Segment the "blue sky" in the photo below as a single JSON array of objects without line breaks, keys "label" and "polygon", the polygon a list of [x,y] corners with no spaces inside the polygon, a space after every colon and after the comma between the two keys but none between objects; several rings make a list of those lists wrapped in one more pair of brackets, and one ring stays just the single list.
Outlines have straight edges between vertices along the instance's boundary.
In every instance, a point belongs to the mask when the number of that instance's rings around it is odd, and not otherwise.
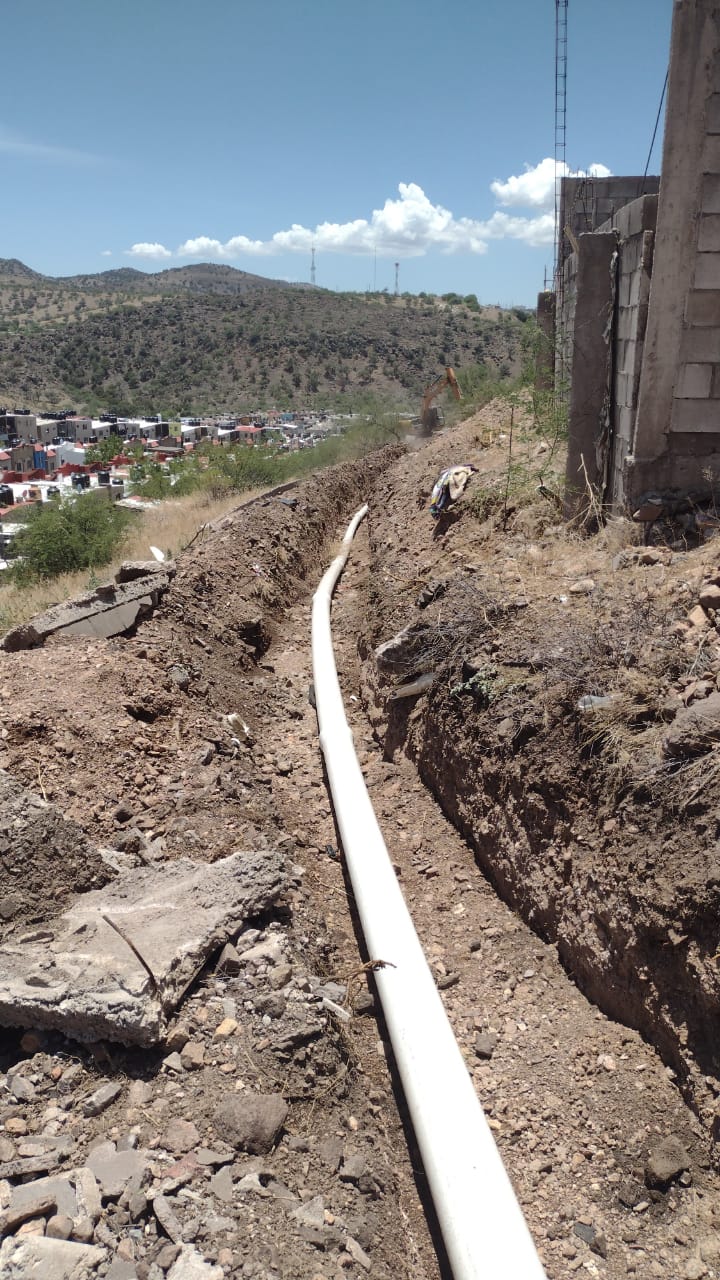
[{"label": "blue sky", "polygon": [[[533,303],[552,264],[552,165],[554,142],[554,0],[384,0],[304,0],[35,0],[3,0],[4,91],[0,105],[0,155],[4,193],[0,256],[16,258],[53,277],[129,265],[148,271],[200,261],[219,261],[265,276],[308,281],[311,244],[315,243],[317,284],[334,289],[394,288],[394,261],[400,261],[400,290],[476,293],[482,302]],[[568,0],[567,162],[574,171],[597,164],[614,173],[643,173],[667,66],[672,0]],[[659,171],[663,130],[659,131],[650,172]]]}]

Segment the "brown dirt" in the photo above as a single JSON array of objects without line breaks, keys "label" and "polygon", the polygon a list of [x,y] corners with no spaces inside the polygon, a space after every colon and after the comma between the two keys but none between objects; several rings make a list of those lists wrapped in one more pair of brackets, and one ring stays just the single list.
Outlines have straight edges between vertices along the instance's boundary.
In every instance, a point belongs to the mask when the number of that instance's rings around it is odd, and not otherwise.
[{"label": "brown dirt", "polygon": [[[662,744],[683,700],[700,705],[720,660],[709,625],[676,633],[714,559],[712,546],[640,564],[627,529],[587,539],[555,526],[552,503],[528,495],[549,455],[516,414],[514,445],[526,468],[513,482],[503,531],[508,409],[496,406],[416,451],[337,470],[299,487],[296,510],[269,499],[223,520],[205,542],[185,555],[162,609],[131,640],[56,640],[40,651],[0,656],[5,691],[1,766],[61,809],[94,842],[140,857],[217,857],[239,847],[284,843],[304,869],[298,887],[273,917],[256,921],[238,949],[260,940],[278,947],[281,955],[244,965],[237,976],[208,971],[182,1007],[177,1035],[203,1047],[204,1064],[192,1072],[158,1057],[104,1047],[90,1052],[56,1039],[6,1044],[4,1065],[34,1084],[34,1098],[6,1096],[0,1108],[0,1161],[27,1154],[23,1142],[70,1137],[72,1165],[82,1165],[97,1137],[135,1141],[148,1155],[147,1198],[164,1188],[189,1240],[227,1276],[324,1280],[364,1275],[434,1280],[447,1274],[428,1209],[421,1167],[403,1118],[384,1026],[365,987],[361,1013],[342,1024],[320,1006],[323,991],[337,1001],[365,957],[344,879],[310,704],[309,596],[353,508],[369,496],[372,516],[358,536],[333,609],[338,665],[358,751],[390,853],[466,1059],[551,1280],[580,1276],[690,1279],[720,1275],[720,1184],[713,1165],[714,1004],[713,856],[718,790],[713,751],[670,765]],[[204,1147],[227,1151],[212,1118],[220,1096],[249,1089],[282,1093],[290,1107],[284,1138],[267,1158],[227,1154],[233,1190],[229,1201],[195,1156]],[[123,1200],[105,1206],[94,1235],[116,1261],[130,1259],[138,1280],[159,1280],[168,1270],[167,1240],[150,1206],[133,1220]],[[441,673],[430,695],[390,703],[396,680],[380,679],[371,651],[411,621],[429,623],[413,663]],[[426,508],[430,487],[443,465],[466,457],[482,466],[450,522],[434,527]],[[663,1190],[645,1185],[647,1156],[668,1136],[685,1147],[690,1168]],[[82,1117],[82,1099],[107,1078],[122,1082],[121,1096],[94,1120]],[[187,1155],[175,1150],[171,1121],[193,1120],[198,1136]],[[621,694],[601,711],[578,712],[579,696]],[[7,931],[36,919],[37,903],[29,894]],[[439,581],[443,592],[421,609],[418,594]],[[227,1040],[214,1033],[228,1015],[239,1025]],[[568,589],[590,575],[595,585],[585,596]]]}]

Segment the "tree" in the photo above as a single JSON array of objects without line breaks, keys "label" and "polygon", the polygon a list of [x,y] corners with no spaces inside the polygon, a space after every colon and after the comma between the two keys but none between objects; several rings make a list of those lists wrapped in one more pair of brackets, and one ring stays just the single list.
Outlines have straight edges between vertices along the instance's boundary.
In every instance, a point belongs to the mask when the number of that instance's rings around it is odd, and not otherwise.
[{"label": "tree", "polygon": [[19,558],[12,567],[13,576],[22,583],[56,576],[63,573],[107,564],[122,541],[132,513],[115,505],[103,496],[92,494],[72,495],[60,503],[39,504],[28,518],[27,526],[19,531],[14,541],[14,548]]},{"label": "tree", "polygon": [[86,461],[89,463],[108,463],[116,456],[123,453],[124,446],[124,442],[122,438],[115,434],[111,434],[107,439],[99,439],[96,444],[87,450],[86,455]]}]

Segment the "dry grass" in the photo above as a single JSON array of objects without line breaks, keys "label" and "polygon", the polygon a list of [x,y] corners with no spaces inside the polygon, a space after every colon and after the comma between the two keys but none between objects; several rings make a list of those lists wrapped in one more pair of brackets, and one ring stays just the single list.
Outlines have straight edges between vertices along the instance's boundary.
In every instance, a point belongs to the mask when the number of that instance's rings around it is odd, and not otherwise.
[{"label": "dry grass", "polygon": [[590,748],[618,787],[632,777],[636,782],[655,772],[660,765],[660,744],[666,729],[660,706],[661,692],[656,678],[635,669],[618,672],[617,686],[612,692],[610,705],[584,712],[581,735],[585,746]]},{"label": "dry grass", "polygon": [[145,560],[150,558],[150,546],[156,546],[171,558],[177,556],[203,526],[227,514],[264,490],[259,489],[244,493],[241,501],[236,494],[213,500],[202,494],[194,494],[182,499],[163,501],[149,511],[139,511],[118,554],[111,562],[94,573],[87,570],[61,575],[54,579],[24,587],[11,584],[0,586],[0,627],[5,628],[24,622],[53,605],[91,591],[99,581],[109,580],[124,560]]}]

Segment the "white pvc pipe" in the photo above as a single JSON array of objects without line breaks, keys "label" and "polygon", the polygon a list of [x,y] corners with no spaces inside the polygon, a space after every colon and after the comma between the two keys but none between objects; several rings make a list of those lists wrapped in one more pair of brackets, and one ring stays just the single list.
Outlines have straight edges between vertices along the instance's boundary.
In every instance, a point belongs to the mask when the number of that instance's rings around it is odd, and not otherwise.
[{"label": "white pvc pipe", "polygon": [[368,509],[365,505],[354,517],[343,539],[343,548],[325,574],[314,597],[312,612],[312,649],[315,698],[321,742],[346,861],[370,959],[389,963],[374,974],[399,1073],[455,1280],[545,1280],[545,1274],[444,1009],[400,889],[356,757],[352,735],[345,716],[332,647],[330,608],[333,589],[347,558],[353,535]]}]

